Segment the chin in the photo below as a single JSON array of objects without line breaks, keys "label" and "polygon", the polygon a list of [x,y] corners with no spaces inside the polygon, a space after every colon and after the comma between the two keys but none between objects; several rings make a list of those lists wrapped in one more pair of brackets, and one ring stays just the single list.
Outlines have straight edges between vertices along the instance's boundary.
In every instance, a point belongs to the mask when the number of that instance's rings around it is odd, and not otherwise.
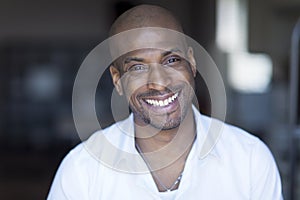
[{"label": "chin", "polygon": [[162,130],[169,130],[174,129],[180,126],[181,122],[181,121],[180,117],[179,119],[175,119],[169,120],[166,122],[166,121],[162,123],[161,121],[157,121],[156,123],[154,122],[150,122],[150,125],[157,129]]}]

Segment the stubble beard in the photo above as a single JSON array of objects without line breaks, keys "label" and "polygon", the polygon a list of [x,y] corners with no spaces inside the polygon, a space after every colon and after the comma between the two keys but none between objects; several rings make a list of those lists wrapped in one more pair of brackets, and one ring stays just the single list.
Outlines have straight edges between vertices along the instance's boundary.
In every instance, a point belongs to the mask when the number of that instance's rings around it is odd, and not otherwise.
[{"label": "stubble beard", "polygon": [[178,128],[186,116],[188,111],[188,107],[191,106],[192,102],[192,92],[189,90],[180,96],[184,97],[186,94],[189,98],[185,101],[181,100],[181,97],[179,100],[179,106],[178,110],[175,111],[178,113],[175,113],[176,117],[174,117],[170,116],[174,113],[167,113],[163,115],[159,116],[152,115],[149,111],[145,109],[141,106],[138,109],[134,108],[130,102],[129,105],[133,113],[135,121],[138,122],[142,122],[142,125],[149,125],[159,130],[170,130],[176,128]]},{"label": "stubble beard", "polygon": [[171,115],[173,113],[166,113],[165,115],[161,116],[151,116],[148,112],[143,109],[136,111],[132,108],[131,108],[134,115],[135,120],[138,121],[142,121],[144,125],[150,125],[155,128],[159,130],[168,130],[176,128],[180,125],[185,116],[187,111],[183,112],[183,116],[180,111],[180,113],[176,118],[172,118]]}]

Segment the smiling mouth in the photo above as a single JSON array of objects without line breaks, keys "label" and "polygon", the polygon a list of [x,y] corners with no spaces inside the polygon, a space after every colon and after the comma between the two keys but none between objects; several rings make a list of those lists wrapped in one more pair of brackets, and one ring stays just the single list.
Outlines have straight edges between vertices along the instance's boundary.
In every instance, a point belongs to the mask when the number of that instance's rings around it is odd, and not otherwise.
[{"label": "smiling mouth", "polygon": [[162,107],[167,106],[177,99],[178,95],[178,92],[173,95],[165,99],[158,100],[154,99],[145,99],[145,103],[146,102],[150,105],[154,106],[155,107]]}]

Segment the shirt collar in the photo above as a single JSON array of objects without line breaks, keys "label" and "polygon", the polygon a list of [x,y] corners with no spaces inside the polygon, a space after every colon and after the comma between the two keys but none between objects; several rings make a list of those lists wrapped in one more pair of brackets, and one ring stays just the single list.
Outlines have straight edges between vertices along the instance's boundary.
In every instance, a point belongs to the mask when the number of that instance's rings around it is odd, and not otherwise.
[{"label": "shirt collar", "polygon": [[[136,173],[144,171],[145,172],[147,168],[142,160],[139,155],[135,147],[134,130],[134,124],[133,113],[128,118],[122,121],[118,122],[113,126],[100,132],[100,133],[94,135],[86,142],[87,150],[89,151],[101,161],[117,169],[119,165],[124,164],[127,166],[121,168],[125,170],[124,171],[136,168],[138,163],[138,168],[144,169]],[[196,127],[197,134],[197,138],[194,144],[195,153],[189,157],[194,157],[194,155],[199,159],[203,160],[209,155],[214,156],[212,157],[220,158],[220,153],[214,148],[220,138],[222,131],[223,123],[215,119],[201,115],[197,108],[193,106],[193,110]]]},{"label": "shirt collar", "polygon": [[[195,142],[196,147],[196,152],[199,159],[203,159],[207,157],[209,155],[211,155],[217,158],[220,158],[220,153],[214,148],[217,143],[219,140],[222,134],[224,123],[221,121],[201,114],[198,110],[193,104],[192,108],[194,116],[196,128],[197,136],[197,138]],[[134,131],[134,120],[132,112],[129,117],[125,120],[121,122],[119,126],[123,133],[132,138],[130,141],[130,148],[134,148],[134,150],[133,151],[137,153],[135,148]]]},{"label": "shirt collar", "polygon": [[193,110],[196,127],[197,134],[197,138],[195,142],[195,147],[196,151],[195,152],[199,160],[200,159],[204,159],[209,155],[214,156],[212,157],[220,158],[220,154],[216,149],[215,147],[220,138],[222,134],[223,128],[224,123],[216,119],[202,115],[194,105],[193,106]]}]

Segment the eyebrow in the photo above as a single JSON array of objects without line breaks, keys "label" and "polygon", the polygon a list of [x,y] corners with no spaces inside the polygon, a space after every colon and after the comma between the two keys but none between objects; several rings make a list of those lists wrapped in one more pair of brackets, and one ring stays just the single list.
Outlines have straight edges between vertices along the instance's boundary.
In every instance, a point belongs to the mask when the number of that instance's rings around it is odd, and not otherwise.
[{"label": "eyebrow", "polygon": [[[133,57],[127,57],[124,61],[125,64],[127,64],[131,62],[143,62],[144,60],[143,58]],[[173,49],[166,51],[161,54],[162,56],[163,57],[164,57],[175,52],[183,53],[182,52],[181,50],[177,48],[173,48]]]},{"label": "eyebrow", "polygon": [[144,59],[136,57],[127,57],[124,61],[125,64],[129,63],[133,61],[139,62],[143,62],[144,60]]},{"label": "eyebrow", "polygon": [[164,57],[175,52],[182,53],[182,51],[181,50],[177,48],[174,48],[170,50],[162,53],[163,58]]}]

